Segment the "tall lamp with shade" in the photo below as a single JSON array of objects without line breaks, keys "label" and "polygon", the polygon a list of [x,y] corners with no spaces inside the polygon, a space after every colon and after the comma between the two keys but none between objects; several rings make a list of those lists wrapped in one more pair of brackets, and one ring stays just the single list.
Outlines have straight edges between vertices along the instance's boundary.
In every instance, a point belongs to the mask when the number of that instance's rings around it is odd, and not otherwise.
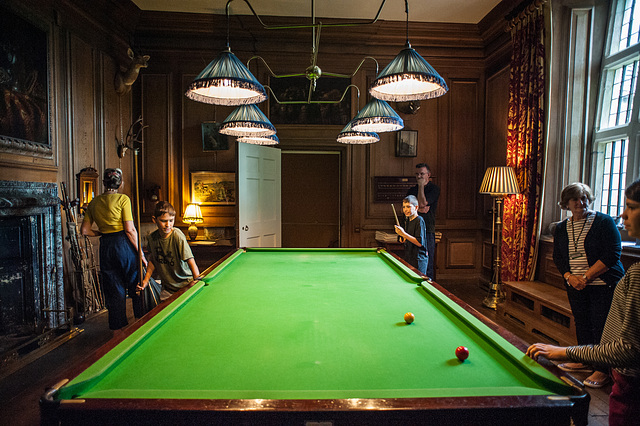
[{"label": "tall lamp with shade", "polygon": [[483,301],[483,305],[491,309],[497,309],[497,305],[505,301],[505,296],[502,290],[501,273],[501,251],[502,229],[502,206],[504,197],[510,195],[519,193],[519,189],[514,170],[511,166],[500,166],[498,167],[489,167],[486,171],[480,188],[479,193],[492,196],[494,200],[492,236],[492,244],[496,244],[496,253],[493,264],[493,276],[489,286],[489,290],[487,295]]},{"label": "tall lamp with shade", "polygon": [[191,241],[195,241],[197,236],[198,230],[196,225],[204,222],[201,210],[199,205],[195,203],[189,203],[186,208],[183,218],[183,222],[191,224],[188,229],[188,234]]}]

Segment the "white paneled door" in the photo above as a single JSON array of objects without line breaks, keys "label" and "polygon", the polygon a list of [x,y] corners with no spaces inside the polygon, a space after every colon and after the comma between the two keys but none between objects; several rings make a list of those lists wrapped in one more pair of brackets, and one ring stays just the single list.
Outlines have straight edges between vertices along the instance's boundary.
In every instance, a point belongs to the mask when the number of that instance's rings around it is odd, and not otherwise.
[{"label": "white paneled door", "polygon": [[281,247],[281,151],[276,148],[238,142],[238,209],[239,231],[239,247]]}]

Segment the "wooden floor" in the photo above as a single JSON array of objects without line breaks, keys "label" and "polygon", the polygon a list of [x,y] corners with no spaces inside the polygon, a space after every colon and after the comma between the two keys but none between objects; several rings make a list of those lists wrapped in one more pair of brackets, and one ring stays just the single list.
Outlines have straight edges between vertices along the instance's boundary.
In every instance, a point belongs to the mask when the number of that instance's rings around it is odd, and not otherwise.
[{"label": "wooden floor", "polygon": [[[79,327],[84,331],[75,337],[12,374],[0,379],[0,425],[18,426],[39,424],[39,410],[38,401],[46,387],[56,383],[64,378],[64,372],[67,367],[77,363],[112,337],[114,332],[108,329],[106,312],[92,317]],[[482,306],[482,301],[486,293],[476,285],[466,283],[462,284],[443,284],[447,289],[491,319],[499,323],[496,312]],[[608,425],[608,397],[610,387],[597,390],[588,389],[591,397],[589,425],[604,426]],[[501,324],[517,335],[522,338],[517,329],[510,328],[505,324]],[[586,379],[587,373],[574,375],[579,379]],[[129,308],[130,319],[133,313]]]}]

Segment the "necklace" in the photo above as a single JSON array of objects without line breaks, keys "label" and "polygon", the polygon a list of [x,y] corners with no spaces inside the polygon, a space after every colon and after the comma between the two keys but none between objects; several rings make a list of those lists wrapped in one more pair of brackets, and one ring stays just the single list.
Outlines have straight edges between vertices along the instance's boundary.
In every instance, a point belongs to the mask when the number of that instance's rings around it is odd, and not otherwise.
[{"label": "necklace", "polygon": [[572,237],[574,245],[575,252],[576,252],[575,256],[578,257],[582,254],[578,252],[578,244],[580,240],[580,238],[584,230],[590,214],[589,210],[588,212],[586,212],[583,224],[579,234],[577,238],[576,239],[574,227],[574,222],[573,217],[571,221],[572,233]]}]

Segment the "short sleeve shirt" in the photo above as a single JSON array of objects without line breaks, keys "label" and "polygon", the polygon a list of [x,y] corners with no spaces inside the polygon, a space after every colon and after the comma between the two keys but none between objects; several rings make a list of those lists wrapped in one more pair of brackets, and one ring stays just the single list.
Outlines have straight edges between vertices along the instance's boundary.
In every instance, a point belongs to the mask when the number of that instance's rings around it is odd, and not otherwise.
[{"label": "short sleeve shirt", "polygon": [[115,193],[106,193],[96,196],[88,205],[83,221],[91,223],[95,222],[100,232],[106,234],[124,231],[124,222],[129,221],[133,221],[131,202],[127,195]]},{"label": "short sleeve shirt", "polygon": [[155,269],[159,275],[163,288],[170,292],[175,292],[189,283],[193,278],[192,273],[187,261],[193,257],[192,252],[184,235],[180,229],[174,228],[170,236],[163,239],[158,229],[150,234],[148,243],[149,255],[149,260],[153,262]]}]

